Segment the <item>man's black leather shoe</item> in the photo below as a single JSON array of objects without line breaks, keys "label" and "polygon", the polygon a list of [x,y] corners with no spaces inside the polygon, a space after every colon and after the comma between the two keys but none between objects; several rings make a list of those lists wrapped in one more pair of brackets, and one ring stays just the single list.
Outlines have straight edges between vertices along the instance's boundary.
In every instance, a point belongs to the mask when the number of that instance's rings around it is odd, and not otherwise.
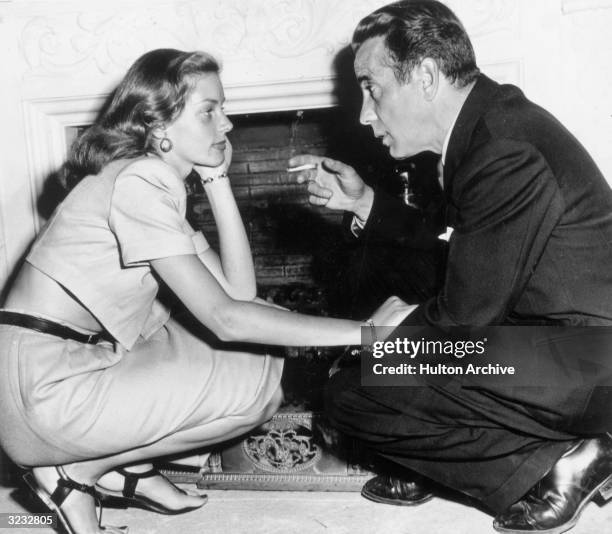
[{"label": "man's black leather shoe", "polygon": [[517,534],[530,533],[560,534],[570,529],[576,524],[583,509],[599,492],[605,500],[612,498],[612,438],[606,437],[578,441],[524,497],[494,519],[493,527],[500,532]]},{"label": "man's black leather shoe", "polygon": [[407,481],[391,476],[379,475],[367,481],[362,488],[361,495],[367,499],[380,503],[405,506],[415,505],[423,503],[429,500],[433,497],[433,493],[427,489],[420,478],[416,478],[413,480]]}]

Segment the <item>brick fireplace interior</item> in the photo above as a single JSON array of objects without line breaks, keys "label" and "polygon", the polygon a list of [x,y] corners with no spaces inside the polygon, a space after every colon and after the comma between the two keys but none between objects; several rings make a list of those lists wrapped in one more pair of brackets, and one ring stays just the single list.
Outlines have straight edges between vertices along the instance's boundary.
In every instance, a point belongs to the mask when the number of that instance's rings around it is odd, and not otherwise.
[{"label": "brick fireplace interior", "polygon": [[[230,117],[235,127],[229,136],[233,146],[233,159],[229,174],[232,186],[247,232],[253,253],[260,297],[300,312],[319,315],[345,316],[341,282],[347,255],[352,245],[342,231],[342,213],[308,205],[306,186],[297,184],[295,176],[286,172],[289,157],[305,152],[347,159],[364,153],[353,144],[359,137],[360,125],[354,125],[353,132],[338,107],[312,110],[246,114]],[[319,395],[330,361],[339,350],[308,347],[285,349],[288,356],[284,377],[287,406],[300,409],[317,409],[319,404]],[[214,223],[205,194],[199,194],[192,189],[189,196],[189,216],[194,227],[202,229],[214,249],[218,244]],[[371,168],[380,158],[374,158],[366,164]]]}]

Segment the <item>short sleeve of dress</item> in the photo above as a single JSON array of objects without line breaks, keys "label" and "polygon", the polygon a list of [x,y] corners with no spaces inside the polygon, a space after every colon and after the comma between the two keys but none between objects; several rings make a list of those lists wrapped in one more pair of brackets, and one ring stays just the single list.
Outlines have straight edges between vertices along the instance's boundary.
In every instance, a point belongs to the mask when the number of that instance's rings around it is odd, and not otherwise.
[{"label": "short sleeve of dress", "polygon": [[186,192],[182,181],[164,162],[148,160],[140,160],[129,166],[117,176],[110,208],[109,224],[117,239],[123,264],[127,266],[144,263],[154,259],[178,255],[197,254],[209,247],[202,233],[194,231],[185,219]]},{"label": "short sleeve of dress", "polygon": [[200,231],[193,231],[192,239],[195,247],[196,254],[200,254],[207,250],[210,246],[208,242],[204,236]]}]

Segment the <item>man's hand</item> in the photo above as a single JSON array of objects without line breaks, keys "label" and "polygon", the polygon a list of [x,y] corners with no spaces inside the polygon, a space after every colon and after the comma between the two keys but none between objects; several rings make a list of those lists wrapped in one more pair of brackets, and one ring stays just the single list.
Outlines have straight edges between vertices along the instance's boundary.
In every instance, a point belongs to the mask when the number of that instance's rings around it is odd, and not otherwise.
[{"label": "man's hand", "polygon": [[298,183],[308,182],[309,202],[314,205],[324,206],[330,209],[341,210],[352,212],[365,223],[370,213],[373,201],[373,189],[365,184],[353,168],[341,162],[328,158],[311,155],[300,155],[289,159],[289,167],[295,167],[307,164],[317,164],[317,168],[308,170],[300,171],[297,176]]}]

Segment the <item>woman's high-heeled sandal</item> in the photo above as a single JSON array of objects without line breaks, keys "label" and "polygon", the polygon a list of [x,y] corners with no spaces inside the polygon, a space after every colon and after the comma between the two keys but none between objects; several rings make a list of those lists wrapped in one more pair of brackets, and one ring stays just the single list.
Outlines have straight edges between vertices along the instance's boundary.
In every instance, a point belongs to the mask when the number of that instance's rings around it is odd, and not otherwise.
[{"label": "woman's high-heeled sandal", "polygon": [[186,494],[188,493],[177,487],[155,468],[141,473],[128,471],[122,468],[119,468],[115,470],[124,477],[124,488],[120,491],[109,490],[98,485],[95,488],[99,499],[108,507],[113,507],[126,508],[129,506],[143,509],[167,515],[175,515],[191,511],[201,507],[207,502],[206,496],[202,495],[202,503],[195,506],[189,506],[178,509],[172,509],[167,507],[161,503],[142,495],[137,495],[136,490],[138,483],[141,479],[159,476],[165,479],[181,493]]},{"label": "woman's high-heeled sandal", "polygon": [[[98,501],[94,487],[76,482],[67,476],[64,469],[60,466],[55,466],[60,478],[57,482],[56,489],[51,493],[47,492],[38,482],[31,471],[27,472],[22,478],[30,488],[49,509],[57,514],[58,520],[65,531],[69,534],[76,534],[68,519],[62,511],[61,506],[73,490],[92,495],[97,505]],[[127,534],[129,531],[128,527],[101,526],[102,514],[102,508],[100,505],[100,511],[98,515],[98,525],[100,529],[111,534]]]}]

